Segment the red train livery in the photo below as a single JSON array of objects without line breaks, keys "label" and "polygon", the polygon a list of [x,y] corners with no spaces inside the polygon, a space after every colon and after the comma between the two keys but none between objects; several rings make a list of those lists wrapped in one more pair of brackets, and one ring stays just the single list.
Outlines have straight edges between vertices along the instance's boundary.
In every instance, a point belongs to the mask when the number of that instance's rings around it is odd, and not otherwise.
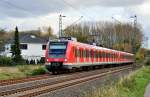
[{"label": "red train livery", "polygon": [[45,56],[46,60],[45,66],[50,72],[54,73],[60,70],[78,68],[82,68],[91,66],[96,66],[114,64],[118,65],[123,64],[132,64],[134,61],[134,56],[133,54],[120,51],[110,49],[96,46],[82,43],[74,41],[68,40],[59,40],[55,41],[54,40],[48,42]]}]

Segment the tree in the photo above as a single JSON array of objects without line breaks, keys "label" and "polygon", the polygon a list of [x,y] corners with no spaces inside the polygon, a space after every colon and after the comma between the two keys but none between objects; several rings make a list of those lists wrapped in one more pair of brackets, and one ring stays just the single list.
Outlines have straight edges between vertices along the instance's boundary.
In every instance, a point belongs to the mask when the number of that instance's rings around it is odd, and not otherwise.
[{"label": "tree", "polygon": [[[136,27],[135,27],[129,23],[118,23],[106,21],[101,21],[97,22],[87,22],[81,23],[74,25],[68,26],[64,31],[64,36],[72,36],[77,37],[78,41],[83,42],[89,43],[94,42],[98,45],[108,48],[110,48],[114,49],[128,52],[133,53],[135,54],[141,46],[142,42],[143,35],[142,27],[141,29],[140,25],[136,25]],[[135,50],[135,52],[133,52],[133,47]]]},{"label": "tree", "polygon": [[43,38],[50,39],[48,38],[52,39],[57,37],[56,36],[55,37],[54,32],[52,28],[51,27],[51,26],[46,27],[45,25],[42,30],[43,30],[43,34],[41,35]]},{"label": "tree", "polygon": [[4,49],[4,42],[6,38],[5,35],[6,35],[6,31],[5,30],[0,28],[0,51],[3,51]]},{"label": "tree", "polygon": [[14,43],[13,43],[11,51],[12,51],[12,58],[15,63],[19,63],[23,61],[22,60],[20,48],[19,35],[18,28],[16,25],[14,36]]}]

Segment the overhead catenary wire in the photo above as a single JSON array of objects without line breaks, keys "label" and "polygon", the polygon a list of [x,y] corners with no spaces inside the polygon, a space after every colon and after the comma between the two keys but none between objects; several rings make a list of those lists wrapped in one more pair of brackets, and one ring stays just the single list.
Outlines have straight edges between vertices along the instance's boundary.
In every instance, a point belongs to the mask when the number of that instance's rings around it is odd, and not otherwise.
[{"label": "overhead catenary wire", "polygon": [[93,18],[87,15],[87,13],[85,11],[81,12],[78,11],[76,7],[75,7],[71,4],[68,2],[64,0],[61,0],[64,4],[76,11],[78,13],[85,17],[85,14],[92,22],[93,20]]},{"label": "overhead catenary wire", "polygon": [[1,2],[13,7],[23,11],[29,13],[33,15],[33,13],[32,13],[26,9],[17,5],[16,5],[5,0],[0,0],[0,2]]}]

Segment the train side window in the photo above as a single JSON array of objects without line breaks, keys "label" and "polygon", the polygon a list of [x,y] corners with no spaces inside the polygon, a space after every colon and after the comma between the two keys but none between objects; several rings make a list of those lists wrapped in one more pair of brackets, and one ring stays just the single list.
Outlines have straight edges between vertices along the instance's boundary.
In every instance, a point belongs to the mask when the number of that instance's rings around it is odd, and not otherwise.
[{"label": "train side window", "polygon": [[95,58],[97,58],[97,53],[95,49]]},{"label": "train side window", "polygon": [[84,50],[82,48],[81,52],[81,56],[83,59],[84,55],[83,57],[83,52]]},{"label": "train side window", "polygon": [[76,49],[77,48],[73,47],[73,53],[76,58]]},{"label": "train side window", "polygon": [[102,50],[100,53],[100,58],[103,58],[102,54],[103,54]]},{"label": "train side window", "polygon": [[96,51],[96,58],[98,58],[98,51]]},{"label": "train side window", "polygon": [[108,57],[108,53],[106,51],[105,56],[107,59]]},{"label": "train side window", "polygon": [[82,57],[82,50],[80,48],[80,57]]},{"label": "train side window", "polygon": [[99,59],[99,51],[97,51],[97,56]]},{"label": "train side window", "polygon": [[87,50],[87,57],[89,57],[89,50]]},{"label": "train side window", "polygon": [[99,58],[99,51],[97,51],[97,58]]},{"label": "train side window", "polygon": [[75,50],[75,56],[78,57],[78,51],[76,47]]},{"label": "train side window", "polygon": [[101,58],[104,58],[104,52],[101,52]]},{"label": "train side window", "polygon": [[94,58],[96,58],[96,51],[94,49]]},{"label": "train side window", "polygon": [[78,57],[80,57],[80,49],[78,49]]},{"label": "train side window", "polygon": [[102,57],[105,58],[105,52],[102,52]]},{"label": "train side window", "polygon": [[86,49],[84,49],[83,52],[83,57],[86,58]]},{"label": "train side window", "polygon": [[103,58],[102,54],[104,53],[101,51],[100,52],[100,58]]},{"label": "train side window", "polygon": [[92,53],[91,52],[92,50],[89,50],[89,57],[91,58],[92,57]]},{"label": "train side window", "polygon": [[74,56],[77,57],[77,54],[75,46],[73,49]]},{"label": "train side window", "polygon": [[89,53],[87,49],[86,51],[86,56],[88,59],[88,53]]},{"label": "train side window", "polygon": [[85,58],[86,57],[85,54],[85,52],[86,54],[85,49],[83,49],[83,57]]}]

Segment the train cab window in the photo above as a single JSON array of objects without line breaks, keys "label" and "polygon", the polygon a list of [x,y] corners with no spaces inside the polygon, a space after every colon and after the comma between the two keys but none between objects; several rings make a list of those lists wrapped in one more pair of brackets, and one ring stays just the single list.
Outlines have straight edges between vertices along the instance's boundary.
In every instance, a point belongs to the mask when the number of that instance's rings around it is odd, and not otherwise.
[{"label": "train cab window", "polygon": [[64,58],[66,53],[68,42],[51,42],[47,45],[49,45],[48,48],[48,53],[50,58]]}]

